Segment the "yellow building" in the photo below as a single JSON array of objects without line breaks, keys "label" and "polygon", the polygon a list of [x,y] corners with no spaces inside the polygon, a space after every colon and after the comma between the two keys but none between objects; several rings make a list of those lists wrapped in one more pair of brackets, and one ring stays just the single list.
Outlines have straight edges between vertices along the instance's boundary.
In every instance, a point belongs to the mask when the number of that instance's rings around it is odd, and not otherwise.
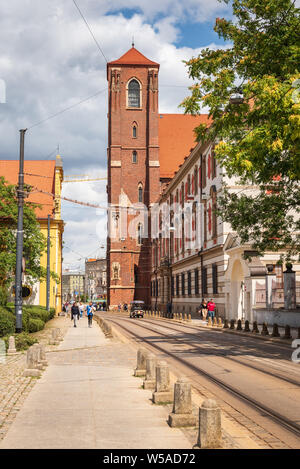
[{"label": "yellow building", "polygon": [[[61,158],[58,154],[55,160],[35,160],[25,161],[24,166],[24,182],[34,188],[27,200],[42,206],[36,208],[36,215],[43,234],[47,240],[48,222],[48,215],[50,215],[50,270],[56,274],[56,279],[50,278],[50,307],[55,309],[57,314],[61,311],[62,307],[62,239],[64,228],[64,223],[61,217],[61,194],[63,178],[63,167]],[[17,184],[18,178],[19,162],[16,160],[0,160],[0,176],[3,176],[10,184]],[[31,296],[23,300],[25,304],[32,304],[46,306],[46,279],[35,284],[31,289]],[[46,270],[47,266],[47,252],[45,251],[41,257],[41,264]],[[26,284],[26,272],[23,283]]]}]

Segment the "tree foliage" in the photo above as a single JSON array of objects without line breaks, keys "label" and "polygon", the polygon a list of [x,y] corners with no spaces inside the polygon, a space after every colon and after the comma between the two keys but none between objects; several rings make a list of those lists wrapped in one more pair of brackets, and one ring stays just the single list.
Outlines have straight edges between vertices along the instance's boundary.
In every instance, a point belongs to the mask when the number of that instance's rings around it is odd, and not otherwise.
[{"label": "tree foliage", "polygon": [[[14,280],[16,261],[16,235],[18,212],[18,208],[16,194],[16,186],[7,183],[2,176],[0,179],[0,289],[3,291],[7,290]],[[42,233],[34,211],[36,205],[26,201],[24,203],[24,238],[23,253],[26,263],[26,275],[27,281],[32,282],[46,277],[46,269],[40,265],[40,258],[46,247],[46,240]],[[25,190],[30,191],[29,185]]]},{"label": "tree foliage", "polygon": [[[299,10],[291,0],[225,0],[225,3],[232,3],[233,19],[229,20],[217,18],[214,30],[230,45],[218,50],[204,49],[199,56],[186,62],[191,77],[198,82],[191,88],[191,95],[181,103],[187,113],[198,114],[205,105],[213,121],[208,130],[204,124],[196,129],[198,140],[203,142],[216,141],[215,155],[228,174],[241,184],[251,186],[254,190],[246,190],[235,193],[225,188],[219,200],[220,214],[240,236],[242,242],[249,242],[259,251],[287,249],[287,258],[300,252],[299,230],[300,192],[299,182],[300,176],[300,77],[299,73],[300,59],[300,32]],[[233,98],[238,91],[243,98],[239,105]]]}]

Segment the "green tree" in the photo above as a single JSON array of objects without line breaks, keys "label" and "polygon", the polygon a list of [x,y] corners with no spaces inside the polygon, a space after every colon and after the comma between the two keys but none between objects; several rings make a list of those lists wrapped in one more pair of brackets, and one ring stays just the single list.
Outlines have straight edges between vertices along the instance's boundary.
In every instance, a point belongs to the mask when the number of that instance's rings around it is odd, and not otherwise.
[{"label": "green tree", "polygon": [[300,193],[299,181],[300,175],[300,77],[299,73],[300,55],[300,32],[299,10],[291,0],[225,0],[225,3],[232,3],[233,19],[229,20],[217,18],[214,30],[228,43],[225,48],[216,50],[204,49],[199,56],[186,62],[190,77],[197,81],[191,88],[191,95],[181,104],[187,113],[198,114],[205,105],[208,109],[213,122],[208,129],[203,125],[196,129],[198,140],[202,142],[212,141],[217,143],[215,149],[216,156],[230,177],[234,177],[242,184],[257,189],[250,191],[246,188],[238,193],[231,193],[224,187],[223,195],[219,199],[219,212],[225,221],[229,221],[243,243],[248,242],[261,253],[267,250],[287,249],[286,260],[300,253],[299,231]]},{"label": "green tree", "polygon": [[[16,192],[16,186],[7,183],[3,177],[0,177],[0,300],[3,305],[7,298],[7,291],[14,281],[15,268],[16,262],[16,234],[18,211]],[[35,211],[36,205],[26,201],[24,203],[24,240],[23,255],[26,261],[26,278],[31,283],[46,277],[46,269],[42,268],[40,264],[40,258],[46,247],[46,239],[42,234],[36,218]],[[26,186],[25,190],[30,192],[30,187]]]}]

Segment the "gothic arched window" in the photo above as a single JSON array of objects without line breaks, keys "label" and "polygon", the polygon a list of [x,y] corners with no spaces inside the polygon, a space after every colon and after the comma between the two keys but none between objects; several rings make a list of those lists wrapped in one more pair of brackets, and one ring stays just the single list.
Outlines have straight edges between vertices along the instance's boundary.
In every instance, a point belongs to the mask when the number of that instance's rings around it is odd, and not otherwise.
[{"label": "gothic arched window", "polygon": [[129,82],[128,87],[128,107],[132,108],[139,108],[140,106],[140,86],[139,82],[135,79],[133,79]]},{"label": "gothic arched window", "polygon": [[142,204],[143,200],[143,185],[140,183],[138,187],[138,202],[141,202]]},{"label": "gothic arched window", "polygon": [[136,123],[134,123],[132,129],[132,136],[133,138],[137,138],[137,127]]},{"label": "gothic arched window", "polygon": [[132,163],[137,163],[137,153],[138,152],[134,151],[132,153]]}]

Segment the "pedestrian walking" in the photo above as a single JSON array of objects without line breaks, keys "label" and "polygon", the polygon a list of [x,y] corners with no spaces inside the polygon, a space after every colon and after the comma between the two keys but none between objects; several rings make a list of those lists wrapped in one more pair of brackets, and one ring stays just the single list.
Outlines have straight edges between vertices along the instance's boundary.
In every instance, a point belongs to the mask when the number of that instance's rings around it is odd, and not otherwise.
[{"label": "pedestrian walking", "polygon": [[84,305],[83,306],[82,302],[81,301],[79,305],[80,315],[81,319],[83,317]]},{"label": "pedestrian walking", "polygon": [[77,320],[79,320],[80,316],[80,311],[78,306],[76,302],[75,302],[72,307],[71,310],[71,320],[75,321],[74,322],[74,327],[77,327]]},{"label": "pedestrian walking", "polygon": [[201,315],[203,320],[206,320],[208,310],[207,307],[207,303],[205,299],[203,297],[202,300],[200,307],[200,315]]},{"label": "pedestrian walking", "polygon": [[94,313],[95,307],[94,309],[93,305],[91,301],[88,306],[87,304],[86,310],[88,319],[88,327],[92,327],[93,311]]},{"label": "pedestrian walking", "polygon": [[121,309],[121,303],[119,303],[118,306],[118,310],[120,313]]},{"label": "pedestrian walking", "polygon": [[213,300],[214,299],[209,299],[211,300],[207,303],[208,317],[211,317],[213,320],[213,318],[215,314],[216,305]]}]

